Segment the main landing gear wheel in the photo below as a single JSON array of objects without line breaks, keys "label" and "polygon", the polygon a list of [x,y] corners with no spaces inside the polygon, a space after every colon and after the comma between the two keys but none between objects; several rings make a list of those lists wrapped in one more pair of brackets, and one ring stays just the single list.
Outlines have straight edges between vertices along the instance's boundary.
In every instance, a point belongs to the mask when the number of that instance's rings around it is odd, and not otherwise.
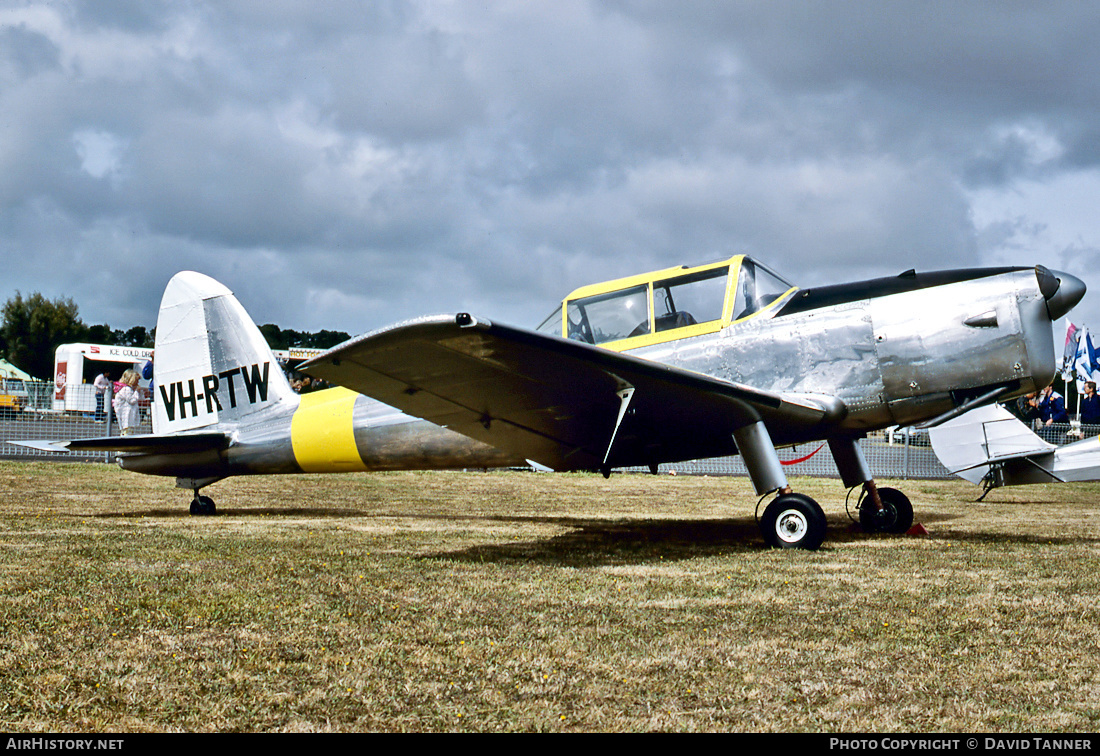
[{"label": "main landing gear wheel", "polygon": [[824,540],[827,526],[824,512],[813,498],[800,494],[791,493],[779,496],[768,505],[760,522],[760,527],[766,543],[774,548],[816,550]]},{"label": "main landing gear wheel", "polygon": [[859,508],[859,519],[861,528],[868,533],[885,533],[904,534],[912,527],[914,514],[911,502],[900,490],[884,487],[877,490],[883,506],[881,511],[876,510],[869,496],[864,496],[861,500]]},{"label": "main landing gear wheel", "polygon": [[196,493],[195,497],[191,503],[190,508],[190,514],[197,516],[216,515],[216,508],[214,502],[210,497],[205,496],[201,496]]}]

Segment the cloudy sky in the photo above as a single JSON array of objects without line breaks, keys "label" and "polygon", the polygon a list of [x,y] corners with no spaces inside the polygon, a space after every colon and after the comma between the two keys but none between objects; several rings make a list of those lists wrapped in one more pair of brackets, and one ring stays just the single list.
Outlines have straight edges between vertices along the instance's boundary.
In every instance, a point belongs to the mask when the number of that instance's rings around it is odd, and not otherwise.
[{"label": "cloudy sky", "polygon": [[180,268],[203,271],[230,286],[256,320],[302,330],[335,329],[358,333],[415,315],[466,310],[515,325],[534,325],[574,286],[646,270],[749,253],[804,286],[921,270],[1037,262],[1078,275],[1093,289],[1073,317],[1100,328],[1100,44],[1100,5],[1084,2],[815,2],[811,0],[538,0],[461,1],[119,0],[0,1],[0,299],[33,291],[74,298],[86,323],[153,326],[163,285]]}]

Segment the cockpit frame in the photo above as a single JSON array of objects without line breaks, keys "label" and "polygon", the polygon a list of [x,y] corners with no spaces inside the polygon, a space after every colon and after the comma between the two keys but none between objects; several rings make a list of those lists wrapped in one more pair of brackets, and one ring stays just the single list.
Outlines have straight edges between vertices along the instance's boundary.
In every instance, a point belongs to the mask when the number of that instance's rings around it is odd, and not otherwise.
[{"label": "cockpit frame", "polygon": [[580,287],[567,296],[560,307],[545,320],[538,330],[560,336],[598,345],[618,352],[713,333],[751,318],[769,317],[798,289],[765,266],[744,255],[737,255],[730,258],[697,266],[679,266]]}]

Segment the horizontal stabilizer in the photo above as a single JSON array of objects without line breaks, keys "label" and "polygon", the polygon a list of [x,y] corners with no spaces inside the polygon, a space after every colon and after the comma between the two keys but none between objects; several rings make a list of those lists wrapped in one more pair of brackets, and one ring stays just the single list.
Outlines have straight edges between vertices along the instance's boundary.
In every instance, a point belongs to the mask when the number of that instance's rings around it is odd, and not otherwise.
[{"label": "horizontal stabilizer", "polygon": [[161,454],[176,453],[180,454],[223,449],[228,447],[230,440],[228,434],[216,432],[185,434],[112,436],[70,440],[57,440],[7,441],[13,444],[43,451],[66,453],[80,451],[112,451],[126,453]]}]

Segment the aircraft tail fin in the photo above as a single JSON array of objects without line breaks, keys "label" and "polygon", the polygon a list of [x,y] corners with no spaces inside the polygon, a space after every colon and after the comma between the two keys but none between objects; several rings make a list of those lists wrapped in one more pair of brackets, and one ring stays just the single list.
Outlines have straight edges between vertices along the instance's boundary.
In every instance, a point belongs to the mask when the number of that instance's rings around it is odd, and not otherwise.
[{"label": "aircraft tail fin", "polygon": [[298,399],[258,328],[229,289],[213,279],[197,272],[185,271],[174,275],[166,287],[158,316],[155,347],[153,419],[154,435],[162,435],[236,425],[248,421],[262,419],[263,414],[297,406]]},{"label": "aircraft tail fin", "polygon": [[978,408],[939,426],[929,429],[930,440],[934,451],[942,464],[951,472],[975,484],[981,483],[993,465],[1015,459],[1052,453],[1057,447],[1044,441],[1001,405],[995,404]]}]

